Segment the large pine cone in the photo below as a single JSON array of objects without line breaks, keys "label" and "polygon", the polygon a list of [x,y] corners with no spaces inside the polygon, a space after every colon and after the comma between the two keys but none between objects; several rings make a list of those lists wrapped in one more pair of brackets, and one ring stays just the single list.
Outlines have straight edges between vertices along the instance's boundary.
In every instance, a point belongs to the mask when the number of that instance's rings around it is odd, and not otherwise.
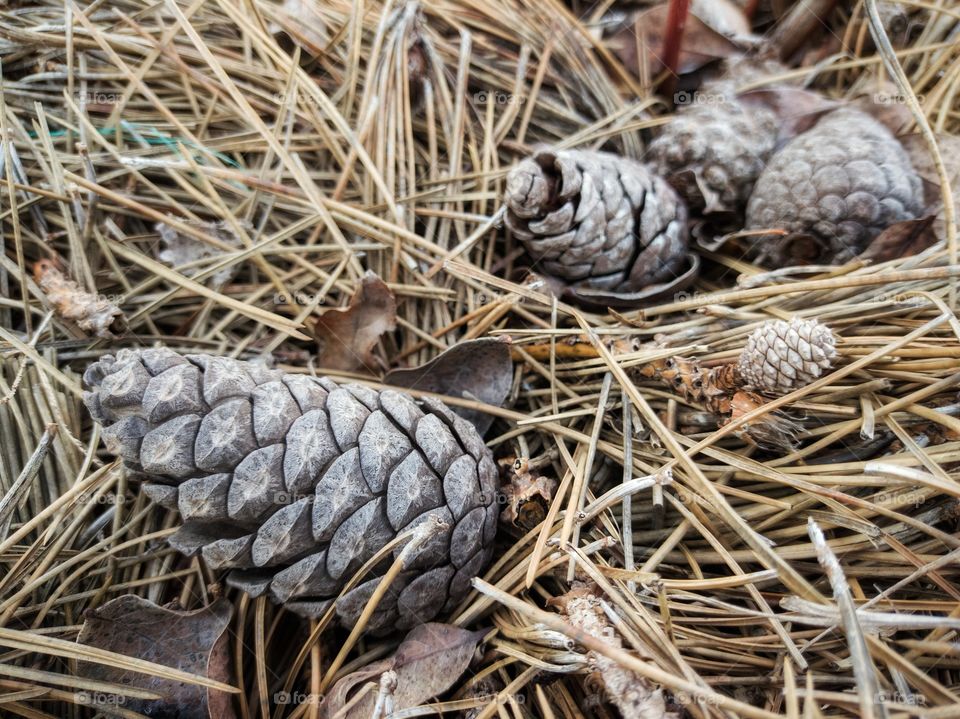
[{"label": "large pine cone", "polygon": [[[433,532],[392,586],[369,623],[369,629],[407,628],[452,608],[469,592],[470,580],[485,568],[491,556],[497,518],[497,469],[475,427],[434,400],[417,403],[401,392],[372,390],[355,384],[340,385],[328,379],[291,375],[228,358],[179,354],[164,348],[109,354],[86,369],[84,400],[92,416],[104,425],[104,443],[133,471],[146,477],[145,492],[162,503],[178,507],[184,524],[169,542],[187,555],[201,552],[212,569],[233,569],[229,581],[254,593],[265,593],[301,615],[318,616],[333,603],[344,626],[354,623],[393,558],[388,556],[338,601],[337,595],[362,565],[399,534],[426,523]],[[392,551],[395,558],[406,542]]]},{"label": "large pine cone", "polygon": [[733,82],[718,82],[704,87],[703,91],[686,95],[691,101],[678,107],[676,114],[648,148],[653,166],[679,190],[691,208],[705,213],[722,212],[742,212],[755,183],[776,145],[778,130],[777,116],[773,111],[757,104],[748,105],[737,98]]},{"label": "large pine cone", "polygon": [[507,226],[548,274],[577,286],[622,292],[638,291],[650,285],[674,279],[686,261],[687,238],[685,206],[676,193],[666,182],[638,162],[604,152],[564,150],[543,150],[524,160],[511,170],[506,181]]},{"label": "large pine cone", "polygon": [[916,218],[924,209],[921,181],[902,146],[887,128],[863,112],[845,107],[826,116],[810,130],[794,139],[775,155],[757,181],[747,209],[747,229],[786,229],[788,236],[766,236],[753,247],[761,262],[773,267],[806,263],[843,263],[861,253],[873,238],[893,223]]}]

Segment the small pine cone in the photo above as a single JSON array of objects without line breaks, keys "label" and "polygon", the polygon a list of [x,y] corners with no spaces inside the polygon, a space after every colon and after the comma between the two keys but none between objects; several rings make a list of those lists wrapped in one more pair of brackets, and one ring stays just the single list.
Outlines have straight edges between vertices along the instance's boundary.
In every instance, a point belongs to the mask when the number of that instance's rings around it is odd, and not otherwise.
[{"label": "small pine cone", "polygon": [[184,525],[170,539],[171,546],[188,555],[201,553],[210,568],[232,570],[227,582],[253,593],[263,593],[303,616],[318,616],[334,603],[341,623],[352,626],[403,544],[371,570],[356,587],[337,599],[346,582],[377,552],[406,530],[432,531],[388,590],[367,627],[373,631],[414,626],[454,607],[468,593],[471,579],[484,569],[491,556],[497,520],[497,469],[476,428],[435,400],[418,404],[403,393],[284,373],[229,358],[180,354],[161,348],[106,355],[86,370],[84,400],[92,416],[103,424],[106,447],[136,473],[145,475],[144,491],[157,502],[178,508]]},{"label": "small pine cone", "polygon": [[867,114],[845,107],[826,116],[810,130],[795,138],[773,157],[757,181],[747,208],[746,229],[782,229],[787,235],[761,237],[754,246],[760,261],[769,266],[782,266],[806,263],[843,263],[861,253],[873,238],[893,223],[918,217],[924,208],[921,181],[902,146],[887,128]]},{"label": "small pine cone", "polygon": [[679,106],[676,114],[648,148],[652,164],[684,197],[691,209],[700,210],[706,214],[717,212],[742,212],[757,180],[775,147],[778,131],[777,117],[773,111],[758,105],[748,105],[739,99],[732,82],[718,82],[705,87],[701,92],[683,95],[692,101]]},{"label": "small pine cone", "polygon": [[623,292],[638,291],[656,283],[674,279],[686,261],[687,240],[685,207],[676,192],[661,178],[636,161],[603,152],[563,150],[557,151],[543,150],[519,163],[507,176],[505,201],[507,206],[506,224],[546,273],[576,286]]},{"label": "small pine cone", "polygon": [[806,385],[820,377],[829,368],[837,354],[835,347],[836,339],[831,330],[816,320],[794,318],[790,321],[774,320],[765,322],[750,335],[738,361],[738,366],[741,377],[746,386],[765,393],[783,395]]}]

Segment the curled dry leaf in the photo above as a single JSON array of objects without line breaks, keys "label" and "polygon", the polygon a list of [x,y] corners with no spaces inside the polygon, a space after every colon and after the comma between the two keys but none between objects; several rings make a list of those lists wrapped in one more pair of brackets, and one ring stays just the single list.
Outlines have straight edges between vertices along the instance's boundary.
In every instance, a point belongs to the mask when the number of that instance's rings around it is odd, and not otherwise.
[{"label": "curled dry leaf", "polygon": [[[502,406],[510,391],[513,377],[513,370],[509,342],[493,338],[485,338],[458,343],[418,368],[396,369],[386,374],[383,380],[385,384],[461,398],[474,399],[496,407]],[[495,418],[481,411],[461,407],[452,407],[455,412],[475,425],[482,436]]]},{"label": "curled dry leaf", "polygon": [[[224,254],[225,250],[187,235],[182,234],[166,223],[157,223],[156,228],[164,247],[156,254],[159,260],[173,267],[177,267],[218,257]],[[240,240],[226,222],[207,222],[183,221],[187,224],[197,227],[226,245],[239,248]],[[235,264],[216,271],[206,280],[212,287],[221,288],[230,281],[237,271]]]},{"label": "curled dry leaf", "polygon": [[322,368],[342,371],[373,370],[376,363],[372,353],[382,334],[396,329],[396,300],[391,290],[375,273],[368,271],[361,280],[360,286],[351,298],[348,308],[335,308],[326,310],[317,318],[312,327],[312,332],[319,345],[317,361]]},{"label": "curled dry leaf", "polygon": [[[389,702],[396,711],[418,706],[449,689],[465,671],[470,662],[477,645],[486,632],[465,630],[457,627],[440,623],[426,623],[413,628],[392,656],[346,675],[334,684],[320,707],[320,719],[332,719],[349,701],[354,689],[369,681],[380,683],[380,677],[390,671],[394,675],[389,683]],[[350,707],[348,717],[371,717],[377,701],[377,691],[369,691],[362,700]]]},{"label": "curled dry leaf", "polygon": [[[594,677],[605,691],[605,699],[616,706],[622,716],[637,719],[677,719],[678,714],[668,709],[663,690],[647,680],[602,654],[591,650],[586,654],[587,664],[594,669]],[[568,622],[575,627],[618,649],[622,648],[623,644],[615,628],[607,618],[595,587],[581,582],[575,582],[572,589],[565,594],[549,601],[553,605],[559,607]],[[649,658],[652,653],[645,651]]]},{"label": "curled dry leaf", "polygon": [[687,253],[685,260],[672,278],[660,283],[651,284],[636,292],[608,290],[570,286],[564,289],[563,296],[587,308],[601,311],[610,309],[629,310],[651,305],[672,297],[691,286],[699,274],[700,266],[700,256],[695,253]]},{"label": "curled dry leaf", "polygon": [[501,466],[505,468],[508,479],[502,490],[504,498],[504,508],[500,516],[502,520],[526,530],[532,529],[543,521],[557,488],[557,480],[543,475],[530,468],[528,459],[511,457],[501,461]]},{"label": "curled dry leaf", "polygon": [[52,260],[44,259],[36,262],[33,267],[34,279],[46,295],[56,314],[61,319],[73,324],[85,333],[104,338],[113,338],[112,326],[118,318],[122,318],[123,314],[119,308],[105,298],[84,290],[79,284],[70,278]]},{"label": "curled dry leaf", "polygon": [[[82,644],[155,663],[224,683],[230,683],[229,635],[225,632],[232,617],[232,604],[222,599],[199,610],[179,611],[166,608],[134,595],[124,595],[87,613],[77,641]],[[158,700],[125,699],[124,709],[153,717],[177,717],[181,719],[232,719],[236,716],[228,693],[191,684],[129,671],[108,665],[78,662],[77,675],[92,680],[112,682],[150,691],[163,696]]]}]

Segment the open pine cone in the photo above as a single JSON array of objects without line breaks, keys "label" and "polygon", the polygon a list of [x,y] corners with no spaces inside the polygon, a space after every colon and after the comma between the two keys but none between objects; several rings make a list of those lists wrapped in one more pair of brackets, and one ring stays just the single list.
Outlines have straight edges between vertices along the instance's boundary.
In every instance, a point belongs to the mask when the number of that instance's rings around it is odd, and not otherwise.
[{"label": "open pine cone", "polygon": [[653,166],[677,188],[691,208],[705,213],[742,211],[758,178],[775,147],[778,131],[777,116],[772,110],[755,104],[749,105],[738,99],[734,82],[722,81],[705,86],[702,91],[688,95],[691,102],[679,106],[673,119],[664,126],[660,134],[648,147]]},{"label": "open pine cone", "polygon": [[843,263],[861,253],[873,238],[893,223],[918,217],[924,208],[921,181],[902,146],[887,128],[867,114],[851,108],[844,108],[828,114],[810,130],[795,138],[773,157],[757,181],[747,208],[746,229],[782,229],[789,234],[764,236],[753,245],[761,262],[772,267],[810,263]]},{"label": "open pine cone", "polygon": [[576,286],[624,292],[638,291],[650,285],[674,279],[686,261],[687,238],[685,206],[676,193],[665,181],[636,161],[603,152],[567,150],[542,150],[518,164],[507,176],[505,201],[507,206],[506,224],[547,274]]},{"label": "open pine cone", "polygon": [[353,625],[386,569],[407,543],[402,542],[341,598],[336,597],[361,566],[400,534],[417,527],[431,531],[376,609],[367,629],[407,628],[453,608],[468,592],[471,579],[484,569],[491,556],[497,520],[497,469],[476,428],[435,400],[418,404],[404,393],[338,384],[328,379],[291,375],[229,358],[180,354],[163,348],[108,354],[86,370],[84,400],[92,416],[104,425],[103,436],[108,449],[147,481],[143,489],[160,503],[178,507],[184,524],[169,542],[187,555],[201,552],[210,568],[232,570],[228,581],[256,594],[265,592],[299,615],[318,616],[334,603],[342,624]]}]

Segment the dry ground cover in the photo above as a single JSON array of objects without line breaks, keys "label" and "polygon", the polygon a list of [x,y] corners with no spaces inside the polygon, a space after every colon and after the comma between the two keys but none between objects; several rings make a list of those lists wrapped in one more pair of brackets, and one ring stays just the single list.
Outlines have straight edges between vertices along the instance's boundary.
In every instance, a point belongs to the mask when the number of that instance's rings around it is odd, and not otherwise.
[{"label": "dry ground cover", "polygon": [[[269,2],[265,0],[66,2],[26,1],[0,7],[0,715],[25,717],[164,716],[312,717],[339,716],[588,717],[957,716],[960,712],[960,482],[960,323],[956,317],[957,239],[947,177],[957,183],[960,7],[942,0],[893,3],[749,2],[754,35],[723,44],[713,27],[736,17],[726,5],[693,3],[693,13],[728,15],[687,22],[680,79],[667,77],[649,51],[671,37],[666,5],[632,23],[646,5],[493,0]],[[494,557],[459,607],[435,619],[463,629],[435,656],[403,641],[403,633],[375,636],[339,627],[330,612],[310,620],[224,584],[223,573],[166,545],[179,514],[150,499],[105,446],[82,401],[82,371],[107,352],[153,346],[262,361],[290,373],[326,375],[380,388],[390,370],[420,366],[461,342],[509,337],[508,398],[501,406],[449,385],[448,404],[495,417],[484,438],[497,460],[504,489]],[[707,72],[694,49],[717,63],[754,45],[787,61],[760,75],[730,76],[737,86],[799,88],[836,104],[869,100],[872,114],[901,120],[901,139],[925,184],[928,221],[870,257],[771,269],[749,261],[742,224],[717,229],[690,218],[699,275],[654,297],[607,306],[553,293],[540,268],[504,224],[504,187],[509,169],[539,147],[608,151],[638,160]],[[686,384],[666,385],[651,368],[672,356],[695,357],[708,370],[736,360],[752,332],[768,320],[819,319],[836,335],[837,357],[818,379],[785,393],[713,413]],[[207,702],[147,710],[172,685]],[[345,321],[328,310],[345,306],[365,286],[366,308]],[[131,626],[129,611],[160,628],[158,636]]]}]

